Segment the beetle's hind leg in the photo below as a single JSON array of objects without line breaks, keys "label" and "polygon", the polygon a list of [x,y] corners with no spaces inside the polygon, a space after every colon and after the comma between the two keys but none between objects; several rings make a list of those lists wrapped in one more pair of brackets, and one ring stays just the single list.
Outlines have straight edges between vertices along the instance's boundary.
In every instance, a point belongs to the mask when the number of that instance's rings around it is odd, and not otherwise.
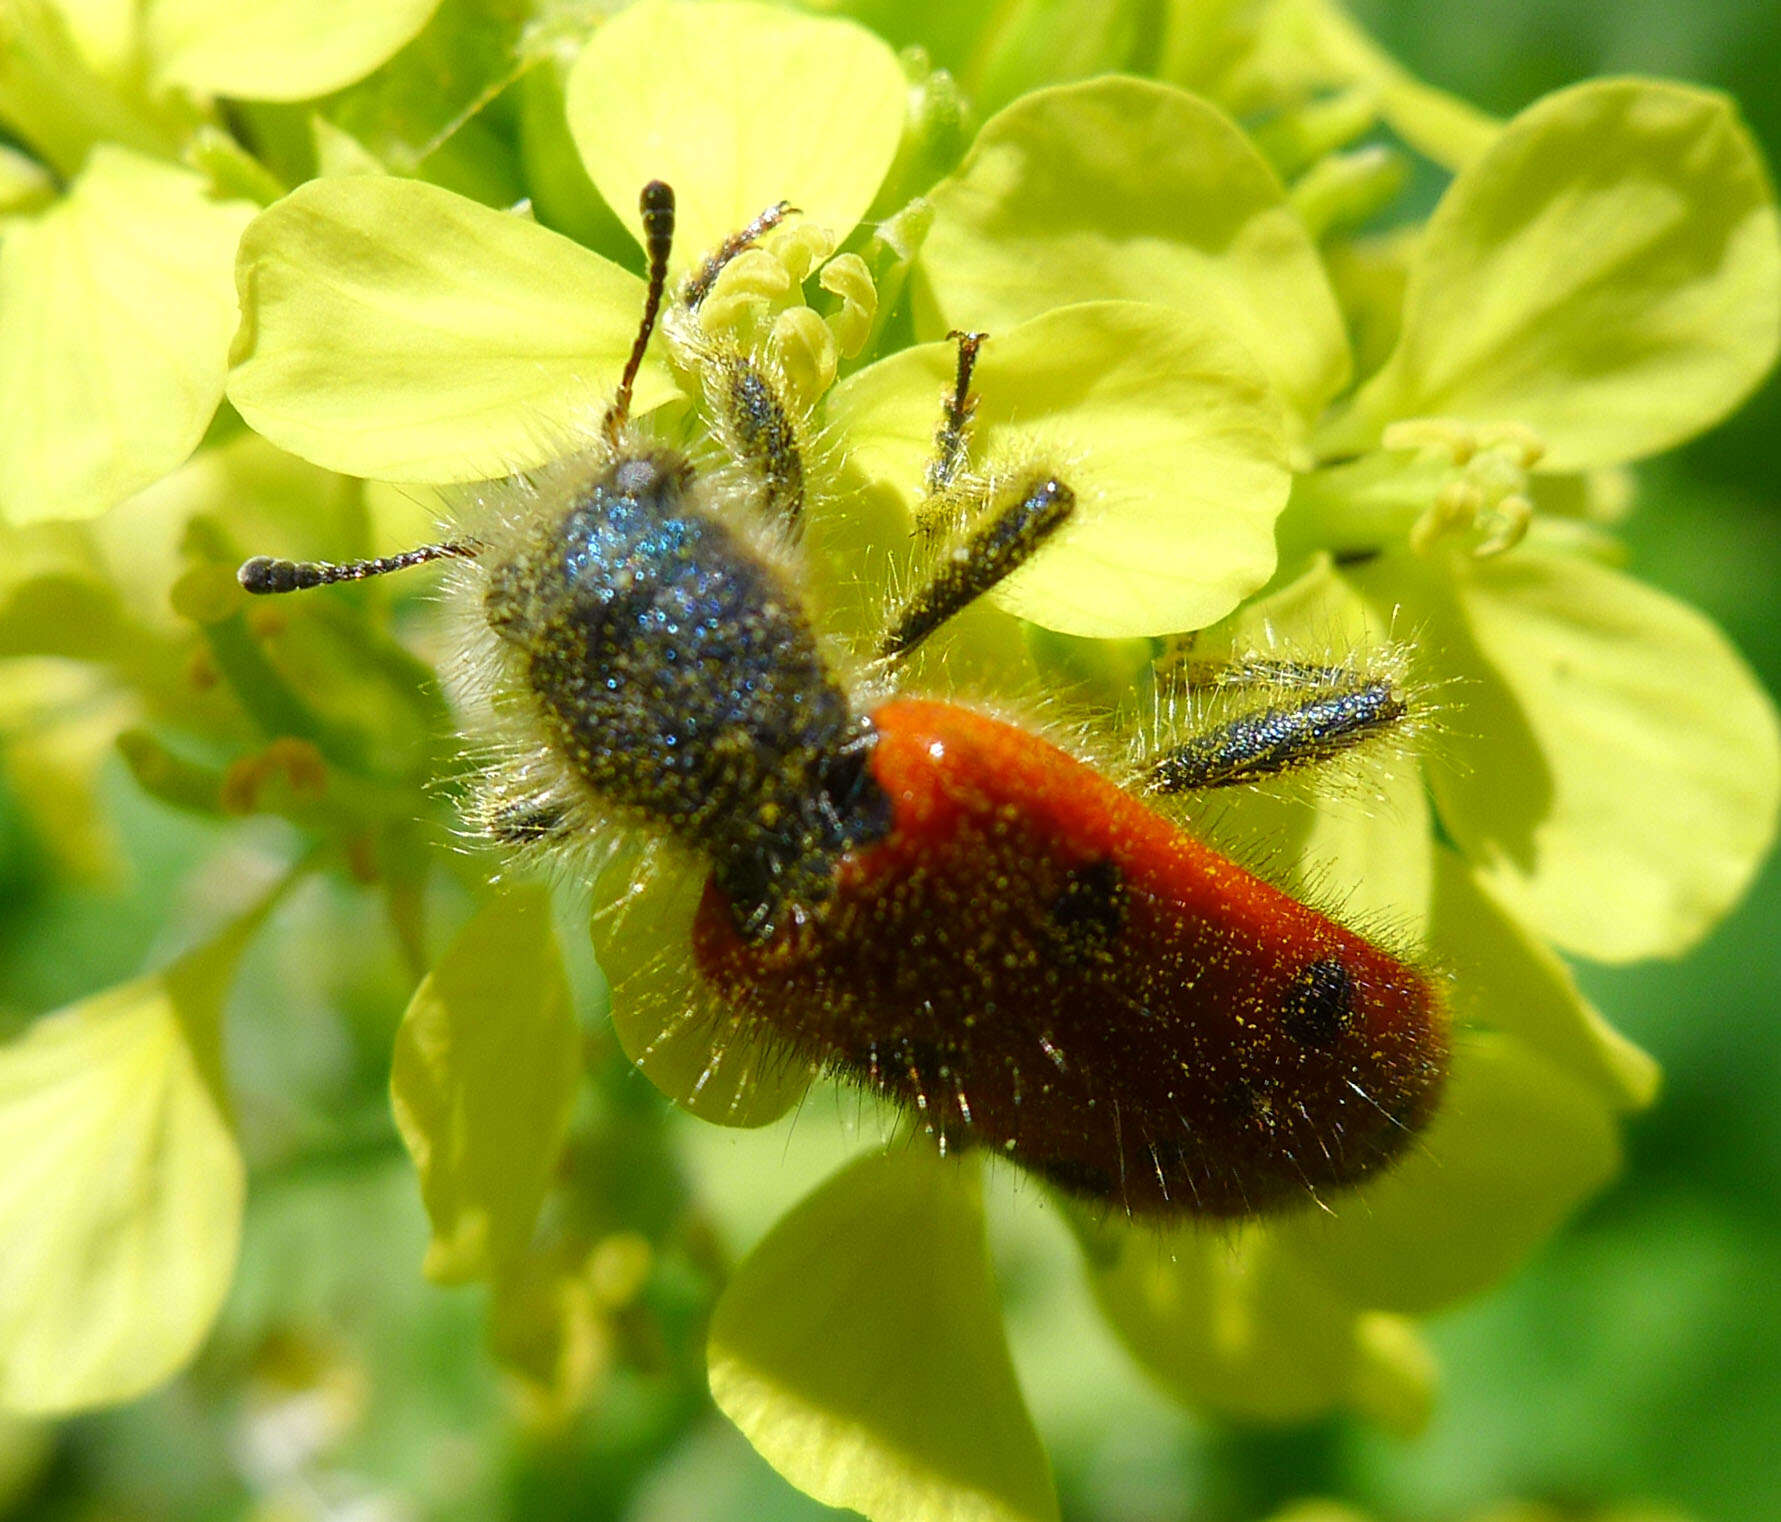
[{"label": "beetle's hind leg", "polygon": [[1140,768],[1139,787],[1148,794],[1169,794],[1252,783],[1336,759],[1380,737],[1398,731],[1412,712],[1401,682],[1393,674],[1306,663],[1243,659],[1227,667],[1186,667],[1180,673],[1190,678],[1203,673],[1203,684],[1226,691],[1264,694],[1259,702],[1148,758]]},{"label": "beetle's hind leg", "polygon": [[1071,516],[1077,500],[1070,486],[1046,469],[1033,468],[994,479],[975,474],[968,469],[968,448],[978,400],[970,385],[985,334],[955,331],[948,336],[958,344],[955,382],[944,398],[934,454],[924,475],[925,494],[915,513],[918,537],[938,558],[923,584],[891,617],[877,653],[884,658],[904,657],[946,622],[1027,562]]},{"label": "beetle's hind leg", "polygon": [[575,825],[568,812],[561,804],[550,800],[516,799],[489,804],[479,812],[478,822],[489,837],[499,844],[516,848],[565,842],[575,837]]}]

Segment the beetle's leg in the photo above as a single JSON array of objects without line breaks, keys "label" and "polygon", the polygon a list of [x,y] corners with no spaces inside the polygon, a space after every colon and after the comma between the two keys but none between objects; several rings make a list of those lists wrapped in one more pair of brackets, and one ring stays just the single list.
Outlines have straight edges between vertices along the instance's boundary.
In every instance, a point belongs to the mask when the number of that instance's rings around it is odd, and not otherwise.
[{"label": "beetle's leg", "polygon": [[570,838],[576,832],[568,812],[554,802],[533,800],[514,800],[489,806],[482,821],[489,835],[500,844],[516,847],[541,845]]},{"label": "beetle's leg", "polygon": [[1399,683],[1387,676],[1287,662],[1238,663],[1236,680],[1216,685],[1240,687],[1266,684],[1265,668],[1278,667],[1288,690],[1276,700],[1220,722],[1150,759],[1142,769],[1140,787],[1149,794],[1163,794],[1244,784],[1333,759],[1400,725],[1410,712]]},{"label": "beetle's leg", "polygon": [[678,291],[678,300],[683,307],[696,311],[708,295],[725,266],[795,211],[788,201],[781,201],[769,207],[744,227],[729,236],[706,256],[699,268],[684,280]]},{"label": "beetle's leg", "polygon": [[1194,655],[1195,634],[1170,636],[1153,666],[1159,677],[1179,684],[1192,691],[1244,691],[1265,687],[1278,692],[1302,691],[1311,695],[1355,684],[1355,672],[1340,666],[1251,655],[1219,660]]},{"label": "beetle's leg", "polygon": [[[687,334],[687,350],[697,371],[723,447],[733,461],[758,486],[757,511],[795,530],[805,502],[805,472],[798,417],[775,377],[740,348],[701,330]],[[684,311],[696,314],[726,266],[794,211],[789,202],[781,201],[723,241],[682,284],[677,297]]]},{"label": "beetle's leg", "polygon": [[954,388],[944,397],[941,423],[935,438],[935,453],[924,475],[925,500],[916,513],[918,528],[928,535],[941,525],[945,514],[937,510],[960,477],[966,458],[969,431],[979,400],[970,388],[980,348],[987,340],[988,334],[955,330],[947,336],[958,344]]},{"label": "beetle's leg", "polygon": [[776,380],[739,349],[715,342],[703,347],[699,359],[705,393],[716,419],[720,439],[727,453],[757,487],[757,511],[791,529],[798,527],[805,500],[805,473],[799,423]]},{"label": "beetle's leg", "polygon": [[905,656],[944,623],[1024,564],[1069,517],[1077,501],[1071,489],[1056,477],[1043,473],[1025,480],[1000,495],[1001,506],[993,508],[985,520],[944,557],[936,573],[897,612],[879,647],[881,657]]},{"label": "beetle's leg", "polygon": [[[978,400],[970,385],[986,334],[954,330],[948,336],[958,344],[955,382],[943,399],[941,421],[935,436],[935,452],[924,475],[925,496],[916,509],[917,532],[928,547],[940,546],[938,564],[921,587],[893,617],[879,648],[880,657],[903,657],[946,622],[1025,563],[1069,517],[1077,501],[1069,486],[1047,471],[1037,469],[992,483],[966,470],[969,435]],[[957,537],[949,549],[942,546],[948,533]]]}]

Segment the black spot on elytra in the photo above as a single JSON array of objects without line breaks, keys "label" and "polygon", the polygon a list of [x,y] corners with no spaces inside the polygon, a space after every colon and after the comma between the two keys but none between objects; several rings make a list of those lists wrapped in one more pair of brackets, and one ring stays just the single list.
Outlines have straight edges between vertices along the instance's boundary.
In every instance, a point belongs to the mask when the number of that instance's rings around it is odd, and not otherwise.
[{"label": "black spot on elytra", "polygon": [[1061,954],[1074,965],[1107,958],[1124,928],[1128,912],[1128,895],[1121,867],[1111,859],[1100,859],[1073,869],[1049,910]]},{"label": "black spot on elytra", "polygon": [[1282,1023],[1288,1035],[1302,1046],[1323,1049],[1334,1045],[1350,1026],[1353,1017],[1354,985],[1351,974],[1339,960],[1321,959],[1306,965],[1295,978],[1286,993],[1281,1010]]}]

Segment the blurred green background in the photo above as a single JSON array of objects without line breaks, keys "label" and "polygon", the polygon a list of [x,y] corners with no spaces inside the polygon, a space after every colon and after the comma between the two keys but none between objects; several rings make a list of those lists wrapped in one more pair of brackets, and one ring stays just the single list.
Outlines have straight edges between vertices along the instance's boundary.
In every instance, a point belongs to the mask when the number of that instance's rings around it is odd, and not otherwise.
[{"label": "blurred green background", "polygon": [[[1590,995],[1665,1065],[1667,1089],[1655,1110],[1630,1124],[1626,1175],[1507,1287],[1429,1325],[1444,1371],[1443,1399],[1426,1434],[1405,1443],[1337,1421],[1283,1432],[1213,1428],[1166,1407],[1094,1332],[1055,1222],[1009,1212],[1000,1243],[1018,1359],[1058,1469],[1067,1517],[1115,1522],[1245,1522],[1298,1495],[1339,1495],[1383,1518],[1458,1518],[1514,1496],[1574,1505],[1651,1500],[1709,1522],[1767,1522],[1781,1513],[1776,1441],[1781,1426],[1781,1048],[1773,1018],[1781,868],[1772,862],[1741,909],[1686,962],[1581,972]],[[546,1438],[515,1420],[488,1363],[480,1293],[430,1288],[418,1275],[426,1224],[384,1103],[390,1035],[407,992],[402,970],[382,948],[334,982],[305,975],[300,952],[262,948],[248,980],[279,994],[233,1022],[244,1114],[276,1114],[280,1141],[258,1153],[242,1272],[221,1328],[192,1373],[161,1395],[50,1429],[0,1423],[0,1516],[45,1519],[624,1517],[640,1522],[801,1519],[833,1515],[789,1490],[703,1405],[696,1388],[696,1273],[686,1285],[685,1345],[661,1348],[658,1375],[610,1390],[597,1416]],[[1708,82],[1736,95],[1773,163],[1781,151],[1781,6],[1746,0],[1470,0],[1355,0],[1354,10],[1384,45],[1422,76],[1502,115],[1582,76],[1637,71]],[[1774,691],[1781,690],[1781,516],[1775,484],[1781,389],[1773,380],[1728,426],[1641,474],[1640,509],[1628,531],[1635,569],[1719,620]],[[107,786],[130,834],[131,880],[102,899],[66,891],[0,794],[0,1018],[15,1020],[127,976],[168,950],[193,893],[175,887],[226,838],[142,803],[119,774]],[[751,1234],[829,1162],[824,1117],[764,1146],[678,1125],[641,1084],[619,1082],[599,1101],[616,1131],[670,1143],[701,1190],[736,1181],[720,1223]],[[348,890],[316,890],[292,914],[319,935],[356,911]],[[308,1405],[277,1392],[319,1390]]]},{"label": "blurred green background", "polygon": [[[1705,1519],[1754,1522],[1781,1515],[1781,1315],[1776,1315],[1781,1266],[1781,1049],[1775,1025],[1781,870],[1772,858],[1745,903],[1697,953],[1680,963],[1580,970],[1586,991],[1665,1065],[1667,1086],[1656,1108],[1631,1124],[1626,1175],[1511,1285],[1433,1328],[1446,1370],[1447,1398],[1426,1437],[1402,1448],[1372,1438],[1342,1444],[1341,1464],[1392,1512],[1446,1514],[1463,1501],[1510,1493],[1661,1499]],[[1458,6],[1381,0],[1355,8],[1384,44],[1428,78],[1501,113],[1582,75],[1647,72],[1710,83],[1735,95],[1773,167],[1781,150],[1781,7],[1730,0],[1630,0],[1610,5],[1501,0]],[[1711,613],[1775,692],[1781,689],[1781,504],[1776,489],[1781,390],[1774,377],[1728,425],[1641,474],[1640,509],[1627,530],[1634,566],[1643,577]]]}]

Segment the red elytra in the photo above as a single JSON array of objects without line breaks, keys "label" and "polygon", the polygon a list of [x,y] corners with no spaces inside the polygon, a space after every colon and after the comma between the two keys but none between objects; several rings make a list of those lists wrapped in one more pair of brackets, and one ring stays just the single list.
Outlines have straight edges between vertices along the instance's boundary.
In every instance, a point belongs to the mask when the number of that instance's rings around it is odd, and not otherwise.
[{"label": "red elytra", "polygon": [[872,773],[894,808],[889,834],[843,859],[833,896],[759,945],[742,940],[723,892],[708,885],[694,927],[696,964],[722,1000],[789,1049],[913,1109],[945,1146],[993,1149],[1069,1190],[1139,1214],[1248,1215],[1362,1179],[1399,1152],[1435,1106],[1447,1066],[1445,1016],[1426,975],[1239,866],[1069,754],[1027,730],[950,703],[897,698],[875,710]]}]

